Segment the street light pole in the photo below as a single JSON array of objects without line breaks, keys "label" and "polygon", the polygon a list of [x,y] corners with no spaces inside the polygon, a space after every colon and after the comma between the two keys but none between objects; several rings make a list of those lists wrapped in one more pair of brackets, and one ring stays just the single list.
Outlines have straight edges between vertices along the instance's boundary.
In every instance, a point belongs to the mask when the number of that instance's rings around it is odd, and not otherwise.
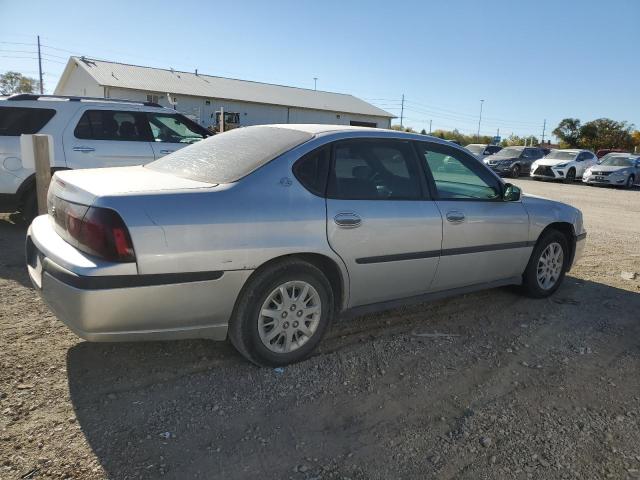
[{"label": "street light pole", "polygon": [[317,90],[317,83],[318,77],[313,77],[314,81],[314,91]]},{"label": "street light pole", "polygon": [[480,102],[480,110],[479,119],[477,136],[477,140],[479,141],[480,131],[481,126],[482,114],[484,99],[481,99]]}]

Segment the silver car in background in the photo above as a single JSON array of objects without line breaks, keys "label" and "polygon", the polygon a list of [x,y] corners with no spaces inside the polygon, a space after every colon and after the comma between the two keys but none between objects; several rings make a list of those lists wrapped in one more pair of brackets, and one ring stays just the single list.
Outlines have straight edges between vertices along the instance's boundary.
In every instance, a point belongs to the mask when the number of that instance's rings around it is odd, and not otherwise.
[{"label": "silver car in background", "polygon": [[624,187],[629,189],[633,187],[635,183],[640,182],[640,155],[620,153],[609,153],[599,160],[597,164],[590,167],[586,170],[583,176],[583,182],[592,185],[603,185]]},{"label": "silver car in background", "polygon": [[28,272],[33,283],[55,314],[83,339],[102,341],[196,338],[229,339],[246,358],[259,365],[282,365],[303,359],[312,352],[335,317],[343,313],[359,314],[486,288],[515,284],[532,297],[545,297],[553,293],[583,249],[586,235],[580,211],[561,203],[521,194],[462,148],[436,138],[387,130],[325,125],[275,125],[240,128],[206,139],[145,166],[56,172],[48,194],[49,214],[37,217],[29,228],[26,243]]}]

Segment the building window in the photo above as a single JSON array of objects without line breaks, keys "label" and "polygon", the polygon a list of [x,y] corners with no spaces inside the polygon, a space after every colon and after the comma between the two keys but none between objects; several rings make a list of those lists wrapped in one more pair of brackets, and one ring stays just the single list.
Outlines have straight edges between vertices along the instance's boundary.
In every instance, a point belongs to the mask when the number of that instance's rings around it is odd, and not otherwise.
[{"label": "building window", "polygon": [[147,98],[147,102],[158,103],[159,103],[159,95],[149,94],[145,97]]}]

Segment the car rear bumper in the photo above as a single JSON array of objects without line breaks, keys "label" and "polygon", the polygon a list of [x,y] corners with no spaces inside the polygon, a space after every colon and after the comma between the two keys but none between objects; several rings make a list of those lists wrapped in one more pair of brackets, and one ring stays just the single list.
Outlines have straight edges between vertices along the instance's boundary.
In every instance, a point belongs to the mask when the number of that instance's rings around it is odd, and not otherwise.
[{"label": "car rear bumper", "polygon": [[90,341],[116,341],[167,340],[191,338],[209,338],[222,341],[226,338],[228,324],[237,296],[251,271],[199,272],[161,275],[112,275],[107,268],[101,273],[99,268],[93,269],[90,275],[81,275],[48,254],[50,250],[45,243],[49,237],[44,221],[49,223],[47,217],[38,217],[29,229],[26,242],[27,268],[33,285],[56,316],[80,337]]}]

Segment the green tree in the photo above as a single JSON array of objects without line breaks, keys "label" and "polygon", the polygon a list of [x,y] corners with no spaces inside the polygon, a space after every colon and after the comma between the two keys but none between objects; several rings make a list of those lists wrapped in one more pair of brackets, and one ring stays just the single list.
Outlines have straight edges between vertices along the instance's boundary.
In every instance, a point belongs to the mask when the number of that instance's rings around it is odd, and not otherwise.
[{"label": "green tree", "polygon": [[408,127],[397,125],[392,125],[390,128],[393,130],[404,132],[412,133],[416,133],[414,129],[412,127]]},{"label": "green tree", "polygon": [[423,128],[420,132],[420,134],[425,135],[427,134],[426,130]]},{"label": "green tree", "polygon": [[623,121],[617,121],[606,118],[601,118],[586,123],[581,127],[579,143],[581,147],[590,149],[594,151],[601,148],[618,148],[628,150],[632,150],[634,143],[633,134],[633,125]]},{"label": "green tree", "polygon": [[34,79],[23,75],[17,72],[9,71],[3,74],[0,74],[0,94],[7,95],[18,93],[35,93],[39,88],[39,83]]},{"label": "green tree", "polygon": [[552,132],[560,141],[562,147],[571,148],[575,148],[579,146],[581,134],[581,123],[579,119],[573,118],[564,118]]}]

